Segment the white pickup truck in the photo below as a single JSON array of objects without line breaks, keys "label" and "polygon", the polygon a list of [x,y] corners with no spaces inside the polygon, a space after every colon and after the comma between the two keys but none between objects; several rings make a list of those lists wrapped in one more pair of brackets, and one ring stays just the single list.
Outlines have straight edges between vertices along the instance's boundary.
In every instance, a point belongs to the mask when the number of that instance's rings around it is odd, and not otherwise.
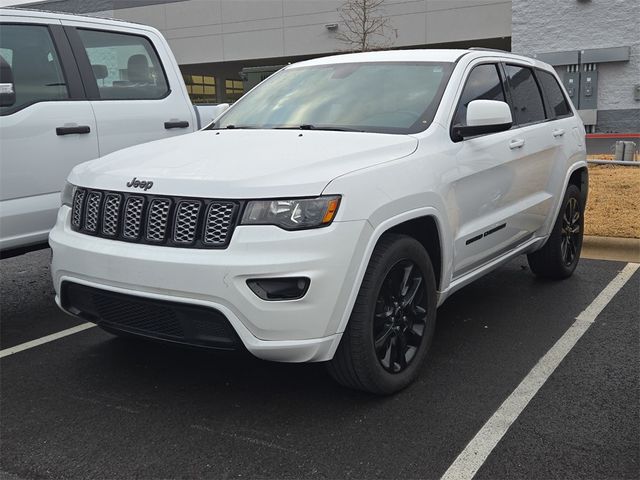
[{"label": "white pickup truck", "polygon": [[227,105],[192,106],[177,63],[166,41],[158,30],[147,26],[98,18],[16,9],[0,9],[0,256],[5,257],[46,246],[47,236],[55,221],[60,202],[60,191],[70,171],[75,165],[133,145],[192,132],[207,124],[225,109]]}]

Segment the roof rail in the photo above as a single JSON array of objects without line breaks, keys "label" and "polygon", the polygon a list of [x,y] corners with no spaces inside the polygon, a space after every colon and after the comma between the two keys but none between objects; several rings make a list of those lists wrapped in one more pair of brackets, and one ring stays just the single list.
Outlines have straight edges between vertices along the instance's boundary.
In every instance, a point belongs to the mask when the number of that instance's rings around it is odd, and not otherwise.
[{"label": "roof rail", "polygon": [[469,47],[468,50],[479,51],[489,51],[503,53],[512,53],[510,52],[505,50],[499,49],[490,48],[482,47]]}]

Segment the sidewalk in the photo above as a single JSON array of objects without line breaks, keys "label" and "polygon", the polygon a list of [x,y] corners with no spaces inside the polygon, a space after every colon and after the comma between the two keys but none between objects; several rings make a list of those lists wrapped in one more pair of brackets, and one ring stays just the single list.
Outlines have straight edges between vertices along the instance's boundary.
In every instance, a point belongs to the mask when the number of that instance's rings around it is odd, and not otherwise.
[{"label": "sidewalk", "polygon": [[640,263],[640,239],[634,238],[623,238],[590,236],[584,236],[581,257],[585,258]]}]

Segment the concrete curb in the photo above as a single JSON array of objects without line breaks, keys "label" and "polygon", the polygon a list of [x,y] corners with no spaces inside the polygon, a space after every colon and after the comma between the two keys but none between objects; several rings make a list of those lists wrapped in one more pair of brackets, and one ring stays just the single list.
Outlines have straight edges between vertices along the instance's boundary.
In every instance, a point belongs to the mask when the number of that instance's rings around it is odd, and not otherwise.
[{"label": "concrete curb", "polygon": [[581,257],[585,258],[640,263],[640,239],[634,238],[601,237],[597,236],[584,236]]}]

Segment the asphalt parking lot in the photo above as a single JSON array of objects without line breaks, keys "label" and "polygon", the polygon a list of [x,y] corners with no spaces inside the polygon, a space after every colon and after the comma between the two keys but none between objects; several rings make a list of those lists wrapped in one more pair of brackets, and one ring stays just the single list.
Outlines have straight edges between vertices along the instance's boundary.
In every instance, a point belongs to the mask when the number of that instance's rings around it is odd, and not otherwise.
[{"label": "asphalt parking lot", "polygon": [[[321,364],[301,365],[267,363],[242,355],[226,355],[117,338],[94,328],[1,358],[0,478],[403,478],[439,478],[545,354],[573,327],[575,320],[625,267],[624,263],[582,260],[573,278],[562,282],[543,282],[532,277],[523,256],[455,294],[439,311],[433,347],[418,383],[393,397],[379,398],[341,388],[332,382]],[[475,475],[479,479],[514,478],[638,478],[640,474],[640,348],[639,314],[640,271],[636,271],[606,306],[511,425]],[[1,326],[0,347],[1,351],[83,323],[56,309],[48,272],[49,250],[0,261]]]}]

